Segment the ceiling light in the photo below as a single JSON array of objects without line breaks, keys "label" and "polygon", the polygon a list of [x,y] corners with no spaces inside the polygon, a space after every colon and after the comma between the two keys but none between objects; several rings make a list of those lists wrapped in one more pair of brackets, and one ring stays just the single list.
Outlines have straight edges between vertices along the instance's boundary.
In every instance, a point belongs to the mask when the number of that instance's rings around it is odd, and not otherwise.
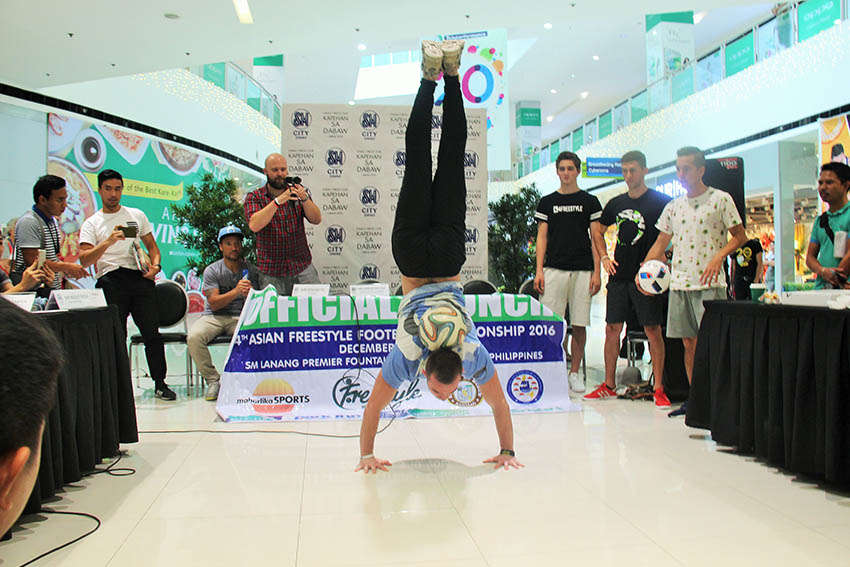
[{"label": "ceiling light", "polygon": [[240,23],[245,24],[254,24],[253,20],[247,0],[233,0],[233,4],[238,17]]},{"label": "ceiling light", "polygon": [[348,103],[348,105],[352,105],[351,106],[355,105],[355,101],[353,100],[349,100]]},{"label": "ceiling light", "polygon": [[554,89],[550,89],[550,93],[553,94],[557,94],[557,90],[553,88]]},{"label": "ceiling light", "polygon": [[360,51],[364,51],[368,48],[367,47],[365,44],[361,43],[357,45],[357,49]]},{"label": "ceiling light", "polygon": [[554,116],[553,115],[549,115],[546,117],[546,121],[548,122],[552,122],[554,118]]},{"label": "ceiling light", "polygon": [[571,78],[575,78],[576,76],[575,74],[571,74]]},{"label": "ceiling light", "polygon": [[597,61],[601,58],[597,55],[595,55],[592,57],[594,61]]},{"label": "ceiling light", "polygon": [[704,18],[707,14],[706,10],[705,11],[697,12],[693,17],[693,23],[695,24],[699,24]]},{"label": "ceiling light", "polygon": [[175,13],[165,13],[164,16],[167,20],[168,19],[174,20],[179,18],[179,15]]},{"label": "ceiling light", "polygon": [[588,91],[584,91],[580,93],[581,98],[584,99],[588,98],[589,94],[589,92]]},{"label": "ceiling light", "polygon": [[548,22],[547,22],[543,24],[543,27],[548,30],[548,29],[552,29],[552,24]]}]

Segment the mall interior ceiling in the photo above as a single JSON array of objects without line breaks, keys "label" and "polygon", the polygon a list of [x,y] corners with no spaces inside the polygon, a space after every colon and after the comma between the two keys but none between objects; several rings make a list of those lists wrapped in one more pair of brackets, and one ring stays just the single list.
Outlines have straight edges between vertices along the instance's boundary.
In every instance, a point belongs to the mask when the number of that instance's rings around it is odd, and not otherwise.
[{"label": "mall interior ceiling", "polygon": [[[156,0],[134,3],[94,0],[79,2],[6,0],[0,30],[0,82],[31,90],[50,86],[221,61],[235,61],[284,52],[288,100],[294,102],[345,103],[353,96],[361,55],[415,49],[421,37],[504,28],[519,58],[508,62],[509,101],[540,100],[544,115],[554,114],[554,120],[544,125],[543,138],[556,137],[581,120],[617,103],[645,86],[645,14],[691,10],[702,17],[694,32],[698,56],[770,16],[773,4],[741,2],[737,0],[702,0],[698,4],[671,0],[536,1],[532,6],[521,2],[473,0],[460,4],[442,1],[425,4],[377,0],[371,2],[247,0],[254,23],[240,24],[232,0]],[[387,104],[409,104],[413,96],[378,100]],[[591,94],[584,100],[579,96],[584,90]]]}]

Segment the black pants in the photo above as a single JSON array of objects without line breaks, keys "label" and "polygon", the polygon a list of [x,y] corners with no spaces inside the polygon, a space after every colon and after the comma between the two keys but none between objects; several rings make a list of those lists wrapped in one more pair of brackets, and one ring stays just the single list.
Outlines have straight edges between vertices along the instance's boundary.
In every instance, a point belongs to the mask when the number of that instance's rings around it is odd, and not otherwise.
[{"label": "black pants", "polygon": [[155,291],[155,282],[145,278],[140,271],[120,268],[104,275],[98,280],[95,286],[103,290],[107,303],[117,305],[119,312],[119,317],[126,334],[127,317],[130,313],[143,338],[145,353],[150,373],[155,382],[165,381],[167,371],[163,341],[159,333],[159,313]]},{"label": "black pants", "polygon": [[467,126],[458,77],[444,76],[445,86],[444,108],[437,169],[432,182],[431,135],[435,82],[423,79],[413,105],[406,132],[406,168],[398,201],[392,237],[393,256],[402,274],[409,277],[449,277],[457,275],[465,261],[465,242],[466,192],[464,172],[464,155],[467,136]]}]

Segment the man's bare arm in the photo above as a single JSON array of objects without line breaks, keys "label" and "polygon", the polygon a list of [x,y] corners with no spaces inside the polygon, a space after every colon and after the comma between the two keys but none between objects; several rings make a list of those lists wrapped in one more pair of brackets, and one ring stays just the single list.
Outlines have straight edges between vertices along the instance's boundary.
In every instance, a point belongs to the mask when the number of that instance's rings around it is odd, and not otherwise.
[{"label": "man's bare arm", "polygon": [[387,467],[392,465],[389,461],[376,458],[373,453],[375,436],[376,436],[381,412],[390,402],[397,391],[387,384],[380,371],[365,409],[361,424],[360,439],[360,452],[361,458],[355,472],[362,470],[367,473],[374,473],[378,470],[388,471]]},{"label": "man's bare arm", "polygon": [[[494,371],[493,377],[480,387],[484,399],[492,409],[500,445],[502,452],[509,451],[513,453],[514,449],[512,421],[510,409],[501,387],[497,372]],[[500,454],[484,461],[486,463],[495,463],[496,468],[503,467],[507,469],[512,467],[517,468],[524,467],[513,454],[504,454]]]}]

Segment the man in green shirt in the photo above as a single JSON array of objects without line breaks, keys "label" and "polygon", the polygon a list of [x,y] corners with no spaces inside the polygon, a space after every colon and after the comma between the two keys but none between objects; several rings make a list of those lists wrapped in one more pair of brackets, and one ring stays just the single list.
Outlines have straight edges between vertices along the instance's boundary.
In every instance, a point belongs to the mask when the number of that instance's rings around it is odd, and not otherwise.
[{"label": "man in green shirt", "polygon": [[815,289],[835,289],[847,287],[847,276],[850,271],[850,248],[847,244],[847,235],[850,230],[850,205],[848,205],[848,191],[850,191],[850,166],[841,163],[833,162],[823,164],[818,182],[818,190],[822,200],[828,204],[829,209],[814,221],[806,257],[806,264],[817,277]]}]

